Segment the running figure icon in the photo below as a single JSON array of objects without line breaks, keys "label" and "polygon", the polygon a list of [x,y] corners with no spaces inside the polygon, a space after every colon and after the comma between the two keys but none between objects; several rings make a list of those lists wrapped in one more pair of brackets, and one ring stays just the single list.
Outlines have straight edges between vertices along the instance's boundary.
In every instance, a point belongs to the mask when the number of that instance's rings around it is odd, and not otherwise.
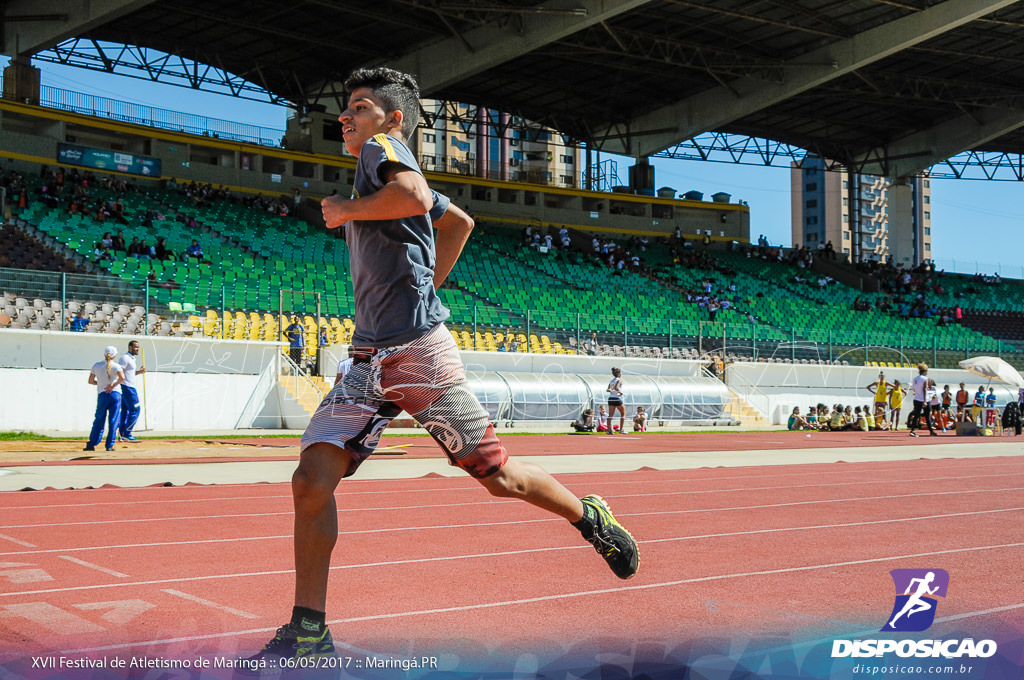
[{"label": "running figure icon", "polygon": [[912,579],[903,595],[909,595],[912,588],[914,589],[916,583],[916,590],[908,599],[903,607],[889,623],[889,627],[894,628],[897,620],[906,613],[907,618],[916,613],[932,609],[933,605],[929,602],[923,599],[923,594],[934,595],[940,586],[936,585],[933,589],[928,587],[935,579],[935,572],[929,571],[925,577]]}]

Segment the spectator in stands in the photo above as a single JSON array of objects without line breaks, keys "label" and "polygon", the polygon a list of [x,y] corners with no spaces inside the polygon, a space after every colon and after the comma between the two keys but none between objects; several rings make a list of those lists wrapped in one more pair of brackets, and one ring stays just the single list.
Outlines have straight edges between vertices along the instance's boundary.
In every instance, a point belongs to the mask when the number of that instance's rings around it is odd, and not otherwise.
[{"label": "spectator in stands", "polygon": [[634,432],[647,432],[648,415],[642,406],[638,406],[636,413],[633,419],[633,428]]},{"label": "spectator in stands", "polygon": [[166,238],[162,236],[157,238],[156,247],[155,245],[154,252],[155,258],[159,260],[167,260],[174,259],[174,253],[167,247]]},{"label": "spectator in stands", "polygon": [[105,261],[113,261],[114,259],[110,251],[108,246],[104,244],[103,240],[96,242],[94,250],[95,260],[98,263]]},{"label": "spectator in stands", "polygon": [[330,344],[328,329],[327,325],[322,325],[319,330],[318,337],[317,363],[316,368],[316,373],[321,375],[323,367],[323,360],[326,355],[326,349]]},{"label": "spectator in stands", "polygon": [[587,355],[591,355],[592,356],[597,354],[597,347],[598,345],[596,332],[592,332],[591,337],[584,341],[584,349]]},{"label": "spectator in stands", "polygon": [[302,372],[302,357],[305,344],[304,340],[305,330],[303,326],[299,322],[297,316],[293,315],[291,318],[291,323],[285,330],[285,335],[290,347],[290,358]]},{"label": "spectator in stands", "polygon": [[122,252],[126,252],[126,245],[122,230],[119,230],[116,236],[113,237],[112,242],[111,249],[115,251]]},{"label": "spectator in stands", "polygon": [[141,248],[138,236],[133,238],[127,249],[127,255],[137,257],[141,254]]},{"label": "spectator in stands", "polygon": [[84,332],[87,330],[89,323],[89,318],[83,310],[80,310],[74,318],[70,319],[69,326],[70,326],[69,330],[73,332]]},{"label": "spectator in stands", "polygon": [[579,418],[571,423],[571,427],[577,432],[593,432],[596,426],[594,420],[593,410],[590,408],[586,408],[581,414]]},{"label": "spectator in stands", "polygon": [[202,248],[196,239],[193,239],[191,245],[186,248],[185,252],[186,258],[194,258],[198,260],[203,260],[203,252]]},{"label": "spectator in stands", "polygon": [[144,238],[140,243],[138,248],[139,252],[138,257],[141,259],[151,259],[155,253],[155,249],[148,245]]}]

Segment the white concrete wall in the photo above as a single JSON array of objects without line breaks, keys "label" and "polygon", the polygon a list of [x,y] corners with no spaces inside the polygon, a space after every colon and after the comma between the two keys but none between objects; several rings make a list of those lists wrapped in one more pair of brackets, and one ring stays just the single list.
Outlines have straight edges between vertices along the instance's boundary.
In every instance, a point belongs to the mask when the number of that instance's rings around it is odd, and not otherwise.
[{"label": "white concrete wall", "polygon": [[249,426],[255,413],[268,410],[248,408],[248,422],[238,423],[251,398],[268,401],[271,413],[278,403],[276,392],[255,394],[260,373],[278,362],[278,345],[274,343],[185,338],[36,331],[6,329],[0,332],[0,430],[41,430],[78,431],[91,429],[96,404],[97,388],[88,384],[89,368],[103,357],[103,348],[112,344],[124,353],[130,340],[138,340],[144,354],[146,373],[136,377],[144,409],[137,429],[166,430],[230,429]]},{"label": "white concrete wall", "polygon": [[268,363],[277,360],[278,343],[156,336],[142,336],[4,329],[0,333],[0,368],[88,369],[97,361],[102,360],[104,346],[113,345],[121,352],[126,352],[129,341],[139,341],[147,370],[155,372],[178,373],[259,374]]},{"label": "white concrete wall", "polygon": [[[138,380],[145,409],[139,426],[154,430],[201,430],[256,426],[279,427],[282,400],[275,376],[279,370],[279,345],[275,343],[185,338],[34,331],[5,329],[0,332],[0,430],[43,430],[78,431],[90,429],[96,402],[96,388],[87,384],[89,368],[102,358],[103,348],[111,343],[123,352],[130,340],[139,340],[145,355],[146,377]],[[777,425],[785,422],[793,407],[820,403],[866,405],[873,400],[865,386],[877,379],[879,369],[871,367],[740,363],[729,365],[725,382]],[[463,351],[468,377],[494,372],[597,375],[608,374],[613,366],[622,368],[624,376],[637,375],[671,377],[700,375],[701,362],[689,361]],[[948,383],[954,393],[962,380],[971,393],[988,381],[963,370],[934,369],[928,372],[941,388]],[[346,354],[345,346],[330,347],[323,372],[332,377],[338,359]],[[918,371],[911,369],[887,369],[886,378],[908,385]],[[1017,396],[1015,388],[993,383],[1001,405]]]},{"label": "white concrete wall", "polygon": [[[609,374],[612,367],[621,368],[624,376],[637,375],[672,377],[689,377],[701,375],[702,362],[683,360],[658,360],[652,359],[596,356],[559,355],[474,351],[460,351],[468,377],[489,372],[524,372],[537,375],[546,374]],[[339,359],[347,356],[347,346],[330,346],[323,370],[324,377],[333,378]]]},{"label": "white concrete wall", "polygon": [[[191,430],[234,429],[256,386],[258,375],[147,373],[145,380],[139,379],[139,394],[143,407],[137,430]],[[18,369],[2,368],[0,374],[0,431],[27,430],[83,431],[91,428],[97,400],[97,388],[87,382],[89,374],[88,370]]]},{"label": "white concrete wall", "polygon": [[[206,339],[38,331],[5,329],[0,332],[0,430],[82,431],[91,428],[96,402],[96,388],[87,384],[90,366],[102,359],[103,349],[111,343],[124,353],[130,340],[139,340],[147,373],[138,379],[143,411],[138,428],[154,430],[201,430],[246,427],[303,427],[309,415],[296,412],[275,378],[279,372],[279,344]],[[612,366],[622,368],[624,375],[669,376],[700,376],[700,362],[601,357],[535,355],[522,353],[462,352],[468,378],[498,371],[506,373],[608,375]],[[330,347],[322,370],[332,380],[338,359],[348,354],[345,346]]]},{"label": "white concrete wall", "polygon": [[[745,398],[775,424],[786,423],[793,407],[800,407],[803,414],[811,404],[826,403],[829,407],[836,403],[865,406],[872,403],[874,397],[865,387],[877,379],[880,369],[875,367],[851,366],[772,364],[761,363],[736,363],[729,366],[726,372],[726,382],[731,389]],[[946,384],[954,395],[963,381],[967,390],[973,395],[979,385],[989,385],[988,380],[959,369],[929,369],[928,376],[936,381],[940,394]],[[890,383],[898,379],[907,390],[918,372],[916,368],[884,369],[886,380]],[[1017,389],[1004,384],[992,383],[1000,406],[1016,398]],[[904,413],[908,413],[912,406],[912,396],[908,393],[904,403]]]}]

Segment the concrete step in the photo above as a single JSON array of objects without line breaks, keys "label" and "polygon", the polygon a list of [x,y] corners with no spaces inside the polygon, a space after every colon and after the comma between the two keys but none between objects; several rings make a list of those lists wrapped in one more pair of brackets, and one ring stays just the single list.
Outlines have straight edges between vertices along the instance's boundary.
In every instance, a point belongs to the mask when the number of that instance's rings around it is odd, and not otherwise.
[{"label": "concrete step", "polygon": [[321,391],[315,389],[303,380],[297,380],[291,376],[281,376],[279,380],[287,395],[294,400],[311,416],[315,411],[329,389],[327,382],[323,378],[317,377],[309,378]]}]

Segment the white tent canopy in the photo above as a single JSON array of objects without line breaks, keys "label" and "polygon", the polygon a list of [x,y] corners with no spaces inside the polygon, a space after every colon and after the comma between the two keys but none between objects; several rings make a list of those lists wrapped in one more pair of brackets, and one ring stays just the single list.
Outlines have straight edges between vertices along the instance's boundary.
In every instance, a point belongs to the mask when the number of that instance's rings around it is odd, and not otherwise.
[{"label": "white tent canopy", "polygon": [[993,381],[1006,383],[1019,388],[1024,387],[1024,378],[1016,369],[1001,358],[989,356],[979,356],[960,361],[958,366],[975,374]]}]

